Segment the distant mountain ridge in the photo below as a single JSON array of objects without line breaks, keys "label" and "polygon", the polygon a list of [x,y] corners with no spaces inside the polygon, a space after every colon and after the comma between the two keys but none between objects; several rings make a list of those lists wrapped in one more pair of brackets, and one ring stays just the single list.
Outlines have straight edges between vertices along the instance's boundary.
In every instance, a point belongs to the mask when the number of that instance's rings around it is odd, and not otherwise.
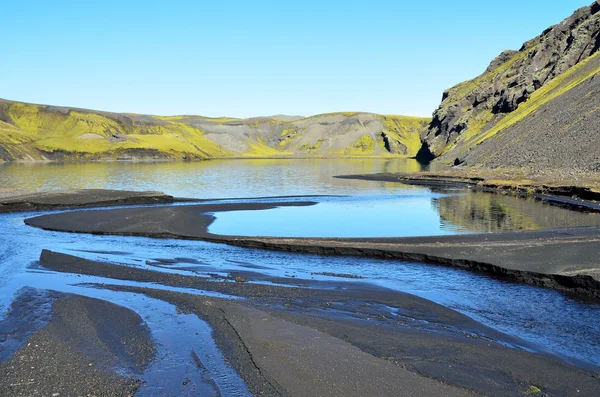
[{"label": "distant mountain ridge", "polygon": [[159,116],[113,113],[74,108],[38,105],[0,100],[0,161],[152,159],[201,159],[235,157],[353,157],[357,156],[412,157],[445,165],[474,168],[515,169],[537,172],[600,172],[600,0],[579,9],[573,15],[524,44],[518,51],[506,50],[494,59],[480,76],[444,91],[441,103],[431,119],[356,112],[331,113],[308,117],[281,115],[243,119],[194,116]]},{"label": "distant mountain ridge", "polygon": [[0,161],[77,160],[128,160],[181,159],[190,160],[233,157],[294,157],[317,156],[323,157],[374,156],[388,157],[399,156],[415,156],[420,147],[420,135],[431,119],[402,116],[390,116],[367,113],[334,113],[307,117],[283,115],[245,119],[229,118],[211,118],[199,116],[160,116],[114,113],[75,108],[39,105],[4,100],[0,100]]},{"label": "distant mountain ridge", "polygon": [[600,70],[600,59],[597,52],[600,47],[600,3],[596,1],[589,6],[581,8],[562,22],[545,30],[541,35],[527,42],[517,51],[505,51],[493,60],[485,72],[474,79],[457,85],[444,92],[441,106],[434,112],[431,124],[422,137],[423,146],[418,155],[420,159],[463,166],[493,168],[525,168],[536,171],[556,169],[568,169],[576,171],[600,171],[600,80],[596,77]]}]

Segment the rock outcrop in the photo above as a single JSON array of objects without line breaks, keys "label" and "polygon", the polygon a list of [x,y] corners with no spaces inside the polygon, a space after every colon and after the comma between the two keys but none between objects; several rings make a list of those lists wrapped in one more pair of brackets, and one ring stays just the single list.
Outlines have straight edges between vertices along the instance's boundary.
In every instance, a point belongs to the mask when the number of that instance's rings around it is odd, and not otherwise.
[{"label": "rock outcrop", "polygon": [[[527,119],[552,101],[561,101],[560,97],[580,84],[586,84],[598,73],[592,66],[597,64],[594,58],[600,46],[600,4],[596,1],[591,5],[577,10],[573,15],[562,22],[545,30],[541,35],[525,43],[519,51],[505,51],[492,61],[486,72],[472,80],[457,85],[444,92],[441,105],[434,113],[430,127],[422,137],[423,143],[419,156],[424,159],[441,158],[437,161],[457,165],[485,165],[485,158],[473,156],[471,152],[480,146],[485,146],[511,128]],[[562,126],[556,125],[551,128],[569,129],[583,109],[576,109],[568,114],[563,114]],[[532,132],[536,133],[547,127],[543,123],[530,126],[533,130],[523,131],[523,135]],[[590,85],[586,91],[579,88],[579,95],[593,95],[596,86]],[[528,107],[529,111],[515,119],[515,113]],[[500,167],[515,165],[509,161],[493,164]],[[586,124],[578,123],[578,131],[586,129]],[[578,141],[584,134],[574,133],[573,138]],[[557,142],[547,141],[543,145],[552,146]],[[538,94],[545,87],[545,99]],[[493,153],[502,148],[497,147],[486,152]],[[585,132],[589,135],[598,134],[596,130]],[[537,147],[530,147],[528,151],[533,151]],[[568,107],[571,103],[562,104]],[[520,139],[521,135],[512,138]]]}]

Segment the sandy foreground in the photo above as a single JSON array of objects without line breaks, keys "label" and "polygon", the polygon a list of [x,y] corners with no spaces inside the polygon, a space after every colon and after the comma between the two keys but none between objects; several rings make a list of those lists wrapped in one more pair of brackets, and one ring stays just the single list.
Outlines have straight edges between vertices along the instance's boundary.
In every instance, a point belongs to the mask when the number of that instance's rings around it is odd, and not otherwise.
[{"label": "sandy foreground", "polygon": [[[222,293],[243,299],[233,300],[148,288],[104,284],[96,287],[138,293],[174,304],[183,313],[192,313],[210,323],[216,343],[232,367],[239,373],[253,395],[285,396],[328,395],[413,396],[522,395],[591,396],[600,393],[600,380],[597,368],[567,364],[555,356],[507,347],[524,342],[489,328],[457,312],[421,298],[363,283],[340,281],[315,281],[268,277],[257,270],[222,278],[196,277],[93,261],[44,249],[40,256],[40,266],[51,271],[99,276],[119,280],[129,280]],[[500,235],[485,243],[492,251],[478,249],[482,242],[472,235],[465,241],[450,239],[446,241],[407,239],[264,239],[210,235],[206,229],[213,219],[207,212],[272,208],[276,204],[246,203],[241,204],[206,204],[99,210],[53,214],[26,220],[30,226],[73,232],[195,239],[252,247],[343,255],[396,256],[423,255],[423,259],[492,272],[504,270],[505,276],[589,295],[598,288],[593,258],[598,258],[598,228],[574,229],[567,233],[551,231]],[[152,336],[135,312],[103,301],[50,291],[24,290],[15,300],[6,319],[0,322],[0,342],[13,341],[10,354],[0,355],[0,394],[8,396],[61,395],[132,395],[143,387],[142,374],[155,357]],[[550,245],[581,252],[577,264],[590,264],[584,273],[571,274],[557,266],[544,271],[527,261],[514,262],[522,253],[518,248],[548,252]],[[87,193],[77,192],[75,201],[52,198],[52,205],[73,206],[94,206],[81,198]],[[107,192],[101,202],[135,203],[139,197]],[[499,263],[490,262],[501,252],[514,252]],[[402,313],[401,318],[389,316],[390,306]],[[311,205],[306,200],[282,205]],[[117,368],[128,368],[127,377]],[[40,203],[29,196],[26,201]]]}]

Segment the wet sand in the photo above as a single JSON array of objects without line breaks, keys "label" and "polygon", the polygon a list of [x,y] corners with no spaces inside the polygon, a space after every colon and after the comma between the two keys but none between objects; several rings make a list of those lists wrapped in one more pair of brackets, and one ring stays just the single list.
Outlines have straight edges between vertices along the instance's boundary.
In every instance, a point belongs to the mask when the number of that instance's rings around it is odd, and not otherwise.
[{"label": "wet sand", "polygon": [[26,224],[48,230],[98,234],[129,235],[162,238],[196,239],[245,247],[330,255],[351,255],[401,259],[461,267],[531,284],[555,289],[569,293],[596,298],[600,297],[600,227],[594,227],[466,235],[399,238],[300,238],[254,237],[215,235],[208,232],[208,227],[214,220],[213,213],[221,211],[260,210],[285,205],[310,205],[315,203],[298,201],[283,203],[240,203],[121,209],[74,212],[46,215],[25,220]]},{"label": "wet sand", "polygon": [[[97,287],[140,293],[175,304],[182,312],[197,314],[211,325],[216,342],[255,395],[358,395],[463,396],[475,394],[505,396],[513,396],[527,392],[532,385],[551,395],[592,395],[600,389],[597,368],[585,368],[567,364],[556,357],[540,352],[533,354],[523,349],[535,349],[523,341],[486,327],[464,315],[424,299],[364,283],[316,281],[308,288],[218,280],[138,269],[127,266],[92,261],[44,250],[39,264],[54,271],[102,276],[117,279],[149,282],[148,288],[104,285]],[[203,291],[214,291],[244,299],[233,301],[199,295]],[[191,288],[190,294],[155,289],[156,284]]]},{"label": "wet sand", "polygon": [[183,201],[163,193],[150,191],[144,192],[117,190],[91,189],[79,190],[44,191],[25,191],[0,189],[0,213],[23,211],[52,210],[75,208],[80,208],[129,205],[172,203],[176,201]]},{"label": "wet sand", "polygon": [[[570,364],[521,340],[488,328],[464,315],[424,299],[357,281],[321,281],[271,277],[255,269],[223,277],[194,277],[89,260],[44,250],[39,264],[54,271],[150,283],[147,288],[102,284],[95,287],[139,293],[174,304],[183,313],[193,313],[210,323],[217,345],[255,395],[275,396],[302,395],[366,395],[455,396],[478,395],[512,396],[525,394],[567,396],[597,395],[600,391],[599,369],[583,363]],[[201,240],[247,247],[337,255],[360,255],[417,260],[462,267],[589,296],[598,296],[598,267],[600,228],[587,228],[461,236],[378,239],[294,239],[212,235],[207,231],[216,211],[264,210],[280,206],[316,204],[307,199],[281,203],[226,203],[81,211],[47,215],[26,220],[27,225],[59,231]],[[135,320],[137,314],[106,302],[103,309],[92,299],[63,294],[53,300],[51,312],[39,309],[38,326],[20,339],[45,348],[35,352],[29,345],[13,346],[12,358],[0,364],[0,395],[37,395],[36,383],[23,384],[23,394],[10,385],[31,382],[25,378],[40,379],[44,392],[60,387],[79,391],[78,395],[90,394],[87,384],[101,395],[131,395],[141,385],[135,376],[125,378],[114,370],[125,361],[133,373],[143,369],[154,350],[146,334],[140,330],[133,344],[140,347],[124,361],[116,348],[85,350],[84,346],[117,346],[131,322],[116,328],[114,318]],[[199,295],[205,290],[242,298],[234,301]],[[67,203],[54,201],[63,208],[93,205],[84,200]],[[189,294],[158,289],[159,285],[189,288]],[[25,313],[27,307],[19,297],[15,313]],[[171,258],[156,259],[156,267],[175,262]],[[111,318],[110,328],[90,321],[97,317],[106,324]],[[91,367],[85,362],[97,359]]]},{"label": "wet sand", "polygon": [[[154,359],[155,349],[150,332],[137,314],[129,310],[104,301],[56,292],[26,289],[18,296],[7,317],[0,322],[0,331],[11,332],[3,335],[7,339],[0,347],[5,347],[6,342],[14,340],[12,332],[21,333],[25,330],[32,334],[18,340],[21,345],[9,359],[0,363],[0,395],[29,397],[38,396],[122,396],[133,395],[141,385],[139,378],[149,363]],[[51,305],[50,317],[46,319],[37,317],[44,305]],[[25,326],[20,323],[24,317],[28,317]],[[29,301],[32,305],[22,305]]]}]

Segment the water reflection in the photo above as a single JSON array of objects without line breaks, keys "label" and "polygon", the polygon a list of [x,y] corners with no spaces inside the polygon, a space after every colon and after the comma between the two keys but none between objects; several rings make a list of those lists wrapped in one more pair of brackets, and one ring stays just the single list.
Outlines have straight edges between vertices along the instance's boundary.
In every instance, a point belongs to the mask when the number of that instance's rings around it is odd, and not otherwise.
[{"label": "water reflection", "polygon": [[462,227],[474,232],[503,232],[521,230],[533,230],[553,228],[583,226],[600,226],[600,213],[584,213],[570,210],[530,199],[479,192],[468,192],[463,194],[442,196],[433,198],[432,203],[438,212],[442,222],[452,227]]},{"label": "water reflection", "polygon": [[435,207],[431,204],[433,199],[443,195],[422,191],[386,196],[354,196],[342,198],[315,198],[319,201],[318,205],[307,207],[282,207],[264,211],[241,211],[217,213],[215,222],[209,227],[209,231],[216,234],[253,236],[306,237],[400,237],[456,234],[468,232],[467,228],[448,223],[442,223]]},{"label": "water reflection", "polygon": [[[0,188],[58,189],[71,188],[104,188],[163,191],[176,196],[205,198],[324,194],[351,195],[347,198],[322,198],[323,206],[303,207],[297,219],[317,221],[307,231],[354,229],[355,234],[380,233],[399,235],[402,228],[413,232],[425,224],[447,231],[500,231],[547,227],[600,224],[599,215],[577,213],[533,201],[474,192],[450,190],[433,191],[423,187],[410,187],[399,184],[334,179],[335,174],[418,171],[418,165],[410,160],[395,159],[311,160],[235,160],[194,163],[169,163],[149,164],[119,163],[8,165],[0,166]],[[27,286],[85,294],[73,281],[86,282],[85,278],[66,275],[48,275],[28,272],[26,267],[38,259],[41,249],[46,248],[98,260],[139,267],[155,258],[191,258],[186,262],[209,268],[211,272],[224,273],[246,266],[278,277],[291,273],[299,278],[312,279],[318,271],[362,275],[365,281],[421,296],[464,313],[487,325],[537,344],[548,350],[600,365],[600,348],[597,331],[600,315],[599,306],[563,296],[556,291],[503,282],[462,270],[415,263],[344,257],[324,257],[245,249],[192,241],[157,240],[131,237],[79,235],[44,231],[27,227],[23,223],[24,218],[41,214],[0,214],[0,318],[4,315],[16,291]],[[263,212],[257,225],[283,219],[279,213]],[[128,294],[112,294],[101,297],[125,306]],[[187,266],[183,269],[170,268],[159,271],[190,273],[198,270]],[[324,222],[323,217],[336,215],[340,218]],[[287,226],[299,231],[297,224],[287,222]],[[151,309],[133,308],[151,315]]]},{"label": "water reflection", "polygon": [[438,194],[427,190],[405,191],[401,194],[389,195],[318,198],[319,204],[308,207],[285,207],[262,211],[242,211],[217,213],[215,222],[208,228],[212,233],[220,234],[257,236],[306,237],[406,237],[488,232],[505,232],[523,230],[537,230],[550,228],[600,225],[600,214],[576,212],[543,202],[511,196],[503,196],[489,193],[438,189]]},{"label": "water reflection", "polygon": [[412,159],[267,159],[215,160],[200,162],[135,163],[129,162],[22,164],[7,164],[0,167],[0,188],[56,189],[98,188],[144,190],[157,190],[180,197],[209,198],[274,196],[285,195],[351,195],[354,199],[302,209],[296,208],[278,209],[260,214],[252,213],[223,214],[214,226],[216,233],[300,236],[407,236],[472,232],[492,232],[535,229],[555,227],[600,225],[600,215],[579,213],[529,200],[477,192],[469,192],[402,185],[398,183],[336,179],[335,175],[390,172],[412,172],[421,170],[421,165]]},{"label": "water reflection", "polygon": [[[208,273],[227,274],[238,271],[255,270],[273,277],[294,277],[299,280],[333,280],[328,276],[321,276],[317,273],[345,273],[365,277],[356,282],[369,282],[420,296],[464,313],[482,323],[535,344],[543,351],[552,351],[600,366],[600,347],[596,325],[600,323],[600,306],[596,303],[584,302],[561,294],[557,291],[502,281],[462,269],[399,261],[357,257],[339,257],[295,254],[242,248],[205,242],[118,236],[108,236],[51,232],[29,227],[23,224],[23,218],[40,214],[0,214],[0,292],[0,319],[4,316],[16,292],[26,286],[43,289],[50,289],[104,299],[139,312],[142,317],[160,315],[161,311],[154,304],[147,307],[129,295],[82,287],[86,283],[138,286],[149,286],[137,282],[67,274],[35,271],[26,268],[39,259],[40,251],[45,248],[90,259],[143,269],[188,275],[204,276]],[[157,267],[153,263],[158,258],[177,260],[179,264]],[[153,284],[152,288],[190,293],[184,289]],[[165,318],[165,329],[172,325]]]},{"label": "water reflection", "polygon": [[39,189],[47,190],[92,188],[109,189],[158,190],[180,197],[200,197],[207,198],[264,196],[269,195],[336,194],[353,194],[358,191],[369,191],[392,192],[399,189],[399,184],[357,181],[337,179],[332,176],[347,174],[388,172],[416,172],[421,170],[419,163],[411,159],[251,159],[247,160],[215,160],[199,162],[133,163],[129,162],[22,164],[10,164],[0,165],[0,188]]}]

